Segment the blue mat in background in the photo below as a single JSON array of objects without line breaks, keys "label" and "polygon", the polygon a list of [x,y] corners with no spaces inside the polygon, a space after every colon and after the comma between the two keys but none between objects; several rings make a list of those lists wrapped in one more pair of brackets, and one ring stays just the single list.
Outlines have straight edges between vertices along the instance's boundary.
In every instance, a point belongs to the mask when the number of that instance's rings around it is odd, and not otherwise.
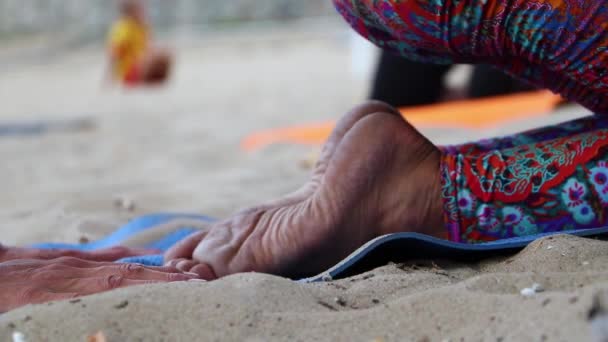
[{"label": "blue mat in background", "polygon": [[41,122],[34,122],[36,123],[12,124],[4,124],[0,125],[0,136],[19,135],[35,135],[42,134],[48,130],[48,124]]},{"label": "blue mat in background", "polygon": [[[608,236],[608,227],[594,229],[554,232],[524,237],[514,238],[479,244],[466,244],[452,242],[416,233],[399,233],[379,237],[367,243],[338,264],[327,271],[314,277],[304,279],[303,281],[316,281],[341,278],[355,275],[385,264],[390,261],[396,262],[414,259],[426,259],[437,258],[474,260],[516,252],[539,238],[560,234],[568,234],[583,237],[599,237]],[[212,218],[201,215],[165,213],[142,216],[131,221],[107,237],[94,242],[83,244],[62,244],[52,243],[38,244],[31,247],[46,249],[66,249],[88,251],[118,246],[124,241],[140,233],[153,228],[179,219],[196,220],[203,222],[214,222]],[[193,227],[184,226],[177,229],[160,239],[139,247],[156,249],[164,252],[172,246],[196,231]],[[163,256],[160,254],[122,259],[118,262],[137,263],[150,266],[159,266],[163,264]]]},{"label": "blue mat in background", "polygon": [[27,122],[8,122],[0,123],[0,137],[11,136],[29,136],[46,134],[50,132],[73,131],[79,131],[89,129],[94,126],[94,120],[91,118],[83,118],[62,119],[52,120],[38,120]]}]

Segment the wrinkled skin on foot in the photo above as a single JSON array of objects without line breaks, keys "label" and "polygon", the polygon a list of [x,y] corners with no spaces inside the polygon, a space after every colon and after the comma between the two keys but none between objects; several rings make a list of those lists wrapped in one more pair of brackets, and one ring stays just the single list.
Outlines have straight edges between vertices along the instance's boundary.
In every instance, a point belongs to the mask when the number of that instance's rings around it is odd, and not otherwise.
[{"label": "wrinkled skin on foot", "polygon": [[293,277],[315,274],[333,265],[368,241],[378,236],[403,231],[414,231],[443,237],[439,166],[441,154],[439,150],[407,123],[395,109],[378,102],[371,102],[358,107],[342,118],[325,145],[318,163],[309,182],[296,192],[281,199],[240,212],[230,218],[192,236],[170,250],[165,256],[168,265],[199,274],[205,279],[214,279],[235,273],[255,271]]},{"label": "wrinkled skin on foot", "polygon": [[172,267],[146,267],[130,264],[120,264],[111,262],[126,257],[149,254],[150,250],[136,249],[131,249],[119,247],[89,253],[72,251],[54,250],[40,250],[36,249],[4,247],[0,245],[0,313],[5,312],[29,304],[36,304],[88,295],[124,287],[147,284],[190,280],[199,278],[192,274],[186,274]]}]

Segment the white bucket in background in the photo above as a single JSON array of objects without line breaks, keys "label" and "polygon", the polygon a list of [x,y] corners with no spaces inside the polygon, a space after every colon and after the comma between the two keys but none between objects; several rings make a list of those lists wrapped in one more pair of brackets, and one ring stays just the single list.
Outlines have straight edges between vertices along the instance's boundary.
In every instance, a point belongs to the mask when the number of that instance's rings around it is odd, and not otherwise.
[{"label": "white bucket in background", "polygon": [[375,69],[379,52],[378,48],[355,32],[351,32],[350,35],[351,61],[351,73],[354,78],[362,80],[366,80],[370,78]]}]

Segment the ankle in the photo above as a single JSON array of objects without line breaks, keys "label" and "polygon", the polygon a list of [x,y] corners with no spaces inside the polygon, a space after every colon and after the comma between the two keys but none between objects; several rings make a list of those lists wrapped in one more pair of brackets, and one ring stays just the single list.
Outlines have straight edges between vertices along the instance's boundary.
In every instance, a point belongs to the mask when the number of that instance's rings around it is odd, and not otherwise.
[{"label": "ankle", "polygon": [[420,233],[436,237],[443,238],[447,237],[443,212],[442,190],[441,171],[441,162],[442,152],[436,151],[428,157],[426,162],[430,165],[428,172],[424,177],[428,180],[425,184],[425,188],[422,193],[423,205],[422,216],[423,220],[420,225]]}]

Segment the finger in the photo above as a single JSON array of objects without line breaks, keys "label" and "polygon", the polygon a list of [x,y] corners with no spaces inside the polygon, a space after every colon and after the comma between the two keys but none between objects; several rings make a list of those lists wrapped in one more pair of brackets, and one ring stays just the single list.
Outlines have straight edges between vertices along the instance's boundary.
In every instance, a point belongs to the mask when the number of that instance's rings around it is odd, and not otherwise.
[{"label": "finger", "polygon": [[198,264],[191,268],[189,272],[194,273],[200,276],[201,279],[206,280],[214,280],[218,279],[218,278],[215,272],[211,266],[205,263],[198,263]]},{"label": "finger", "polygon": [[198,262],[191,260],[184,259],[182,260],[177,263],[176,268],[184,272],[190,272],[191,269],[198,264]]},{"label": "finger", "polygon": [[195,249],[202,240],[206,236],[207,232],[203,231],[204,232],[198,232],[181,241],[174,246],[165,253],[165,261],[169,261],[174,259],[191,258],[193,253]]},{"label": "finger", "polygon": [[[56,275],[59,277],[77,272],[80,274],[88,274],[86,269],[94,269],[102,267],[115,267],[122,264],[113,262],[102,262],[92,261],[71,257],[61,257],[54,259],[47,260],[29,259],[20,259],[12,260],[0,263],[0,274],[6,274],[10,272],[17,272],[21,274],[34,275],[40,275],[41,273],[52,276]],[[152,270],[168,273],[183,273],[174,267],[145,267]]]},{"label": "finger", "polygon": [[0,275],[4,275],[10,272],[17,272],[47,265],[45,261],[30,259],[16,259],[14,260],[5,261],[0,263]]},{"label": "finger", "polygon": [[100,263],[90,262],[78,259],[54,259],[58,261],[46,265],[30,273],[32,278],[36,281],[41,281],[47,283],[51,283],[65,279],[78,279],[109,276],[117,275],[127,279],[142,280],[171,281],[184,281],[197,278],[197,274],[187,274],[173,267],[148,267],[137,264],[123,263]]},{"label": "finger", "polygon": [[180,259],[175,259],[171,260],[164,265],[167,267],[171,267],[179,270],[184,271],[184,268],[179,268],[178,265],[186,261],[192,261],[192,259],[182,258],[178,258]]},{"label": "finger", "polygon": [[108,261],[115,261],[123,258],[136,256],[156,254],[159,250],[138,248],[129,248],[120,246],[95,251],[85,252],[81,251],[61,250],[55,251],[55,258],[62,257],[72,257],[92,261],[101,261],[99,262]]},{"label": "finger", "polygon": [[177,265],[182,261],[187,259],[174,259],[165,263],[164,267],[169,267],[177,269]]},{"label": "finger", "polygon": [[120,246],[107,249],[92,252],[84,254],[84,259],[88,260],[101,261],[115,261],[123,258],[139,256],[157,254],[161,251],[153,249],[138,248],[134,248],[122,247]]},{"label": "finger", "polygon": [[86,269],[82,276],[83,277],[100,277],[117,275],[132,280],[150,280],[167,282],[178,281],[185,281],[197,278],[197,276],[190,274],[186,274],[179,270],[171,268],[168,272],[161,269],[149,268],[141,265],[133,264],[115,264],[117,265],[104,266],[96,268]]},{"label": "finger", "polygon": [[162,266],[158,267],[157,266],[153,267],[150,267],[146,266],[146,268],[153,270],[154,270],[167,273],[185,273],[175,267],[166,266]]},{"label": "finger", "polygon": [[43,260],[55,258],[61,255],[58,250],[42,250],[30,248],[7,247],[3,247],[0,254],[0,262],[4,262],[13,260],[24,259],[41,259]]},{"label": "finger", "polygon": [[158,250],[137,248],[116,247],[95,251],[87,252],[74,250],[52,249],[17,248],[7,248],[2,254],[0,262],[1,261],[20,259],[28,259],[49,260],[64,257],[72,257],[86,260],[97,261],[115,261],[127,257],[154,254],[159,252]]},{"label": "finger", "polygon": [[[113,267],[126,263],[106,262],[102,262],[92,261],[70,257],[62,257],[56,259],[41,261],[31,260],[28,262],[27,260],[23,261],[24,265],[21,267],[26,267],[29,265],[36,265],[50,267],[53,265],[62,266],[69,266],[79,268],[97,268],[106,266]],[[144,268],[161,272],[168,273],[183,273],[175,267],[165,266],[143,266]],[[19,261],[13,261],[11,263],[15,263]]]},{"label": "finger", "polygon": [[62,267],[87,268],[94,268],[102,266],[108,266],[117,264],[113,262],[101,261],[93,261],[75,257],[69,256],[63,256],[58,258],[47,260],[40,261],[41,265],[47,268],[51,268],[55,267],[58,268]]},{"label": "finger", "polygon": [[79,257],[83,258],[86,253],[81,251],[72,250],[56,249],[46,249],[24,248],[11,248],[9,253],[11,258],[16,259],[25,259],[46,260],[50,260],[63,257]]},{"label": "finger", "polygon": [[47,261],[35,261],[18,266],[12,271],[21,273],[23,277],[27,277],[42,284],[48,284],[65,279],[76,279],[100,276],[119,275],[128,279],[170,281],[180,281],[194,279],[198,278],[196,274],[187,274],[174,267],[150,267],[137,264],[123,263],[95,262],[79,259],[66,257]]}]

